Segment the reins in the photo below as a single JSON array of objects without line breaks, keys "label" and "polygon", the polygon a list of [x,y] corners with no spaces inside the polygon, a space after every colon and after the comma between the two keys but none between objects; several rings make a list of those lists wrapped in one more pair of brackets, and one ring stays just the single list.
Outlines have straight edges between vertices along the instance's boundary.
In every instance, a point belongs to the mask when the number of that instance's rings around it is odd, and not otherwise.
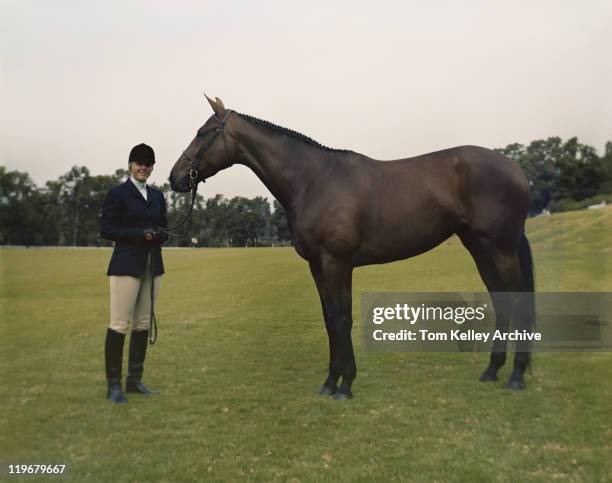
[{"label": "reins", "polygon": [[[216,116],[212,116],[220,122],[218,126],[197,134],[202,137],[211,131],[215,131],[213,136],[206,143],[199,147],[194,156],[183,150],[183,155],[191,162],[191,166],[189,170],[189,188],[191,192],[191,202],[189,210],[186,216],[181,222],[174,226],[169,228],[159,228],[158,231],[176,237],[184,237],[188,235],[191,229],[193,217],[193,209],[197,195],[197,188],[200,181],[205,183],[205,179],[200,179],[198,168],[198,163],[203,160],[204,154],[210,147],[218,135],[222,133],[229,117],[233,111],[227,110],[222,120]],[[151,307],[149,329],[150,327],[149,340],[150,345],[154,345],[157,339],[158,330],[157,323],[154,311],[154,300],[155,280],[153,256],[153,247],[150,245],[149,252],[150,286],[150,305]],[[183,226],[188,222],[188,225],[184,233],[175,233],[174,231]]]},{"label": "reins", "polygon": [[151,309],[150,314],[149,331],[149,344],[154,345],[157,339],[158,330],[157,327],[157,323],[154,311],[154,299],[155,279],[153,257],[153,248],[151,245],[149,248],[149,257],[150,283],[151,288],[150,291],[150,305]]}]

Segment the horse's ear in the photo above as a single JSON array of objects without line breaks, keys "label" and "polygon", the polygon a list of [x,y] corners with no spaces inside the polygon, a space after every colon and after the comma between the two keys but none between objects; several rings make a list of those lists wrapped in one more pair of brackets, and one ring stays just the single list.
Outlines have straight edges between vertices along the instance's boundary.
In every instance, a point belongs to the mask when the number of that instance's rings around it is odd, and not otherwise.
[{"label": "horse's ear", "polygon": [[216,97],[217,101],[214,101],[211,99],[204,93],[205,96],[211,106],[213,110],[217,116],[221,115],[224,112],[225,108],[222,102],[217,98]]}]

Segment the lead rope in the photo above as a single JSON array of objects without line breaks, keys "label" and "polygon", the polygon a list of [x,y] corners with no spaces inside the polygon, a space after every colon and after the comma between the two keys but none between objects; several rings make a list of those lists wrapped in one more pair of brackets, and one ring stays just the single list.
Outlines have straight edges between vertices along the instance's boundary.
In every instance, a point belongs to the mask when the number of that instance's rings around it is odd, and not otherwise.
[{"label": "lead rope", "polygon": [[[174,226],[169,228],[158,227],[158,231],[165,233],[169,236],[175,237],[179,238],[188,236],[191,229],[193,218],[192,219],[193,210],[197,195],[197,183],[194,184],[190,181],[193,185],[191,189],[191,202],[189,210],[185,218],[181,222]],[[173,231],[181,227],[186,224],[184,223],[188,223],[187,227],[184,233],[179,233]]]},{"label": "lead rope", "polygon": [[[170,236],[181,237],[187,236],[190,232],[193,220],[193,209],[196,199],[198,182],[204,182],[204,180],[198,180],[197,161],[197,157],[203,157],[204,152],[210,147],[219,133],[223,132],[224,127],[227,120],[233,111],[229,109],[220,121],[220,125],[214,129],[215,133],[209,141],[198,149],[195,156],[191,156],[184,152],[186,156],[191,162],[191,168],[189,171],[190,189],[192,194],[191,205],[187,215],[180,223],[173,227],[169,228],[161,228],[160,231],[164,232]],[[149,250],[150,286],[150,299],[151,307],[150,311],[149,336],[149,344],[154,345],[157,339],[158,332],[156,319],[154,311],[154,271],[152,250],[154,246],[150,245]],[[173,231],[187,223],[189,223],[184,234],[173,233]],[[224,138],[224,145],[227,154],[227,146]]]},{"label": "lead rope", "polygon": [[152,244],[149,248],[149,259],[150,281],[150,305],[149,341],[150,345],[154,345],[157,339],[158,330],[157,327],[157,323],[154,311],[154,286],[155,280],[153,260],[153,247]]},{"label": "lead rope", "polygon": [[[149,344],[154,345],[157,339],[158,333],[157,321],[154,310],[155,294],[154,296],[155,284],[155,279],[153,255],[153,245],[150,244],[148,252],[150,276],[150,310],[149,333]],[[197,192],[197,183],[195,183],[192,189],[192,199],[189,211],[185,219],[180,223],[170,229],[166,228],[162,228],[158,231],[167,233],[169,236],[182,237],[187,236],[191,230],[192,222],[192,214]],[[173,230],[184,225],[188,220],[188,224],[185,234],[180,234],[172,233]]]},{"label": "lead rope", "polygon": [[[154,295],[155,285],[155,278],[153,256],[153,245],[149,245],[149,252],[150,286],[150,309],[149,332],[149,336],[148,341],[150,345],[154,345],[157,339],[158,333],[157,321],[154,310],[155,294]],[[183,237],[188,235],[191,229],[193,219],[192,215],[197,193],[197,183],[193,183],[194,180],[190,172],[190,184],[193,184],[191,205],[188,213],[184,220],[177,225],[171,228],[160,228],[159,232],[165,232],[168,236]],[[184,225],[188,221],[188,225],[185,233],[181,234],[173,233],[172,231]]]}]

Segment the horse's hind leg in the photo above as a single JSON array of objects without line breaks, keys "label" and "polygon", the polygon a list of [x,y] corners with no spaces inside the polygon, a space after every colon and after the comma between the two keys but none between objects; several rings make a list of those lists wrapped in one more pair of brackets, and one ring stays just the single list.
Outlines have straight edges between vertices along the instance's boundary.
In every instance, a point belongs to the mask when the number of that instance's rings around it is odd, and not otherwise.
[{"label": "horse's hind leg", "polygon": [[[523,278],[517,248],[508,246],[500,247],[490,240],[483,238],[478,238],[468,233],[464,233],[459,236],[474,258],[480,274],[491,296],[496,315],[496,329],[506,333],[515,307],[520,306],[515,297],[502,292],[521,292],[523,285]],[[491,352],[489,365],[480,377],[480,381],[497,381],[497,373],[506,361],[507,347],[507,340],[494,340]],[[507,387],[518,389],[525,387],[523,376],[528,363],[528,352],[518,352],[515,354],[514,369]]]},{"label": "horse's hind leg", "polygon": [[[497,297],[502,299],[501,304],[514,321],[514,325],[517,330],[530,329],[529,299],[533,294],[524,292],[524,280],[518,250],[510,252],[500,251],[493,254],[502,283],[501,292],[512,292],[510,293],[500,293]],[[515,345],[515,350],[513,370],[505,388],[516,390],[525,388],[524,374],[529,364],[529,342],[518,340]]]}]

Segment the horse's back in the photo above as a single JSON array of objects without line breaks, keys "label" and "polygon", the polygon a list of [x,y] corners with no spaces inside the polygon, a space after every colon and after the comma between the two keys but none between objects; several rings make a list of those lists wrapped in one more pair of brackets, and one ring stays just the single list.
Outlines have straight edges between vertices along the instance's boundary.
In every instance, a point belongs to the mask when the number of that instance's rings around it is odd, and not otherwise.
[{"label": "horse's back", "polygon": [[387,172],[386,177],[395,179],[395,183],[402,183],[407,186],[422,186],[417,191],[427,191],[442,204],[468,224],[488,224],[491,217],[503,218],[507,222],[508,213],[501,217],[500,211],[509,211],[519,219],[526,216],[529,205],[529,193],[528,182],[518,165],[512,160],[500,153],[480,146],[466,145],[395,161],[380,163],[380,169]]},{"label": "horse's back", "polygon": [[453,234],[467,227],[495,235],[496,231],[507,230],[508,220],[514,226],[520,225],[526,213],[525,196],[527,187],[523,175],[514,162],[497,152],[475,146],[461,146],[414,157],[391,161],[378,161],[353,153],[337,161],[337,168],[331,171],[314,196],[306,203],[297,224],[296,243],[322,247],[339,258],[350,259],[354,265],[386,262],[411,257],[432,249]]},{"label": "horse's back", "polygon": [[[380,171],[381,175],[373,175],[372,199],[379,198],[374,232],[394,239],[401,239],[404,247],[375,239],[373,245],[380,245],[376,252],[392,253],[396,248],[403,252],[401,257],[413,256],[433,248],[453,234],[468,230],[478,236],[504,240],[511,246],[517,243],[523,231],[529,205],[529,192],[527,180],[516,163],[500,153],[480,146],[465,145],[394,161],[376,163],[375,171]],[[366,211],[373,212],[370,206]]]}]

